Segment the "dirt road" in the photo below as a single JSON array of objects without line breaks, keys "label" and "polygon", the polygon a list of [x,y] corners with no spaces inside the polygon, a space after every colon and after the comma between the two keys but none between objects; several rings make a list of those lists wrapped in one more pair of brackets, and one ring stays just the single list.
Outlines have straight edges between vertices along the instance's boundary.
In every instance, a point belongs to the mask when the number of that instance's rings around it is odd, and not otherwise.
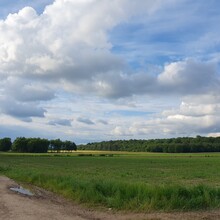
[{"label": "dirt road", "polygon": [[102,212],[92,210],[88,210],[72,203],[54,194],[39,188],[35,187],[33,188],[34,196],[27,196],[11,191],[9,187],[15,187],[19,185],[5,176],[0,176],[0,220],[103,220],[126,220],[130,219],[135,220],[139,219],[160,220],[184,219],[185,220],[189,219],[198,220],[202,219],[207,220],[220,220],[220,210],[207,212],[174,213],[160,213],[140,214],[126,213],[128,214],[120,213],[115,213],[111,210],[107,210]]}]

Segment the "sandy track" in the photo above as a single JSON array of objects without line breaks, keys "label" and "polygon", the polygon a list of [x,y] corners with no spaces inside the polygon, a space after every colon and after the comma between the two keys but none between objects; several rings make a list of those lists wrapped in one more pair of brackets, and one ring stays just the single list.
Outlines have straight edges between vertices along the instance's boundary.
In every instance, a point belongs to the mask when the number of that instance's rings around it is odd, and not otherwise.
[{"label": "sandy track", "polygon": [[177,213],[160,213],[140,214],[126,213],[128,214],[118,213],[114,213],[111,211],[102,212],[90,210],[85,209],[78,205],[74,205],[74,204],[60,197],[42,189],[36,187],[33,189],[35,194],[34,196],[25,196],[11,191],[9,188],[12,187],[18,186],[14,181],[4,176],[0,176],[0,220],[67,220],[122,220],[135,219],[163,220],[186,219],[201,220],[220,220],[220,210],[207,212],[199,212]]}]

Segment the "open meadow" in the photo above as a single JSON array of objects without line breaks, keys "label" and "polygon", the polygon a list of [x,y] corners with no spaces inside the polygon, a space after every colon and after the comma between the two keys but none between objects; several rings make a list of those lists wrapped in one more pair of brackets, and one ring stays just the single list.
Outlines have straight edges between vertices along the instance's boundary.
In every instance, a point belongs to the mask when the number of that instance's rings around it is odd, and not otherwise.
[{"label": "open meadow", "polygon": [[184,210],[196,210],[216,208],[220,207],[220,153],[175,154],[153,153],[100,152],[88,151],[78,151],[71,153],[54,153],[36,154],[0,153],[0,175],[5,175],[20,182],[33,184],[57,193],[87,206],[112,208],[118,210],[125,210],[145,212],[159,210],[163,211]]}]

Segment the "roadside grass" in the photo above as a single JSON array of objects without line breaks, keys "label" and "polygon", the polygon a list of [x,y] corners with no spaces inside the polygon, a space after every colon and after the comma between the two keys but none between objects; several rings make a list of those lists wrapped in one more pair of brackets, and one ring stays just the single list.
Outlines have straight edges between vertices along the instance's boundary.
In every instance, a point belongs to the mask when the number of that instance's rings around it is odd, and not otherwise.
[{"label": "roadside grass", "polygon": [[216,208],[220,207],[220,176],[218,169],[220,166],[219,154],[209,154],[198,156],[191,155],[180,157],[176,157],[172,155],[162,156],[136,156],[136,155],[112,157],[86,156],[82,157],[78,156],[62,156],[58,157],[47,154],[39,156],[34,155],[0,154],[0,174],[8,176],[18,181],[33,184],[63,195],[66,197],[83,204],[95,206],[101,206],[118,210],[142,211],[146,212],[158,210],[165,211],[181,210],[183,211]]}]

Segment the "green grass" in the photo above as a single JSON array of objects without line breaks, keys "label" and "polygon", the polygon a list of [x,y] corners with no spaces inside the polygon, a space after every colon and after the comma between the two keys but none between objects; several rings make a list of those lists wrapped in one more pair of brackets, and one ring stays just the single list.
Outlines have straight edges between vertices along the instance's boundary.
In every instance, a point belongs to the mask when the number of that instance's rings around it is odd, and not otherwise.
[{"label": "green grass", "polygon": [[[220,167],[220,153],[182,154],[166,154],[144,153],[96,152],[87,152],[77,152],[70,154],[30,154],[0,153],[0,174],[8,176],[18,181],[34,184],[63,195],[66,197],[88,205],[109,207],[122,210],[144,211],[163,210],[167,211],[178,210],[194,210],[214,208],[220,207],[220,172],[218,172]],[[84,154],[88,156],[78,156]]]}]

